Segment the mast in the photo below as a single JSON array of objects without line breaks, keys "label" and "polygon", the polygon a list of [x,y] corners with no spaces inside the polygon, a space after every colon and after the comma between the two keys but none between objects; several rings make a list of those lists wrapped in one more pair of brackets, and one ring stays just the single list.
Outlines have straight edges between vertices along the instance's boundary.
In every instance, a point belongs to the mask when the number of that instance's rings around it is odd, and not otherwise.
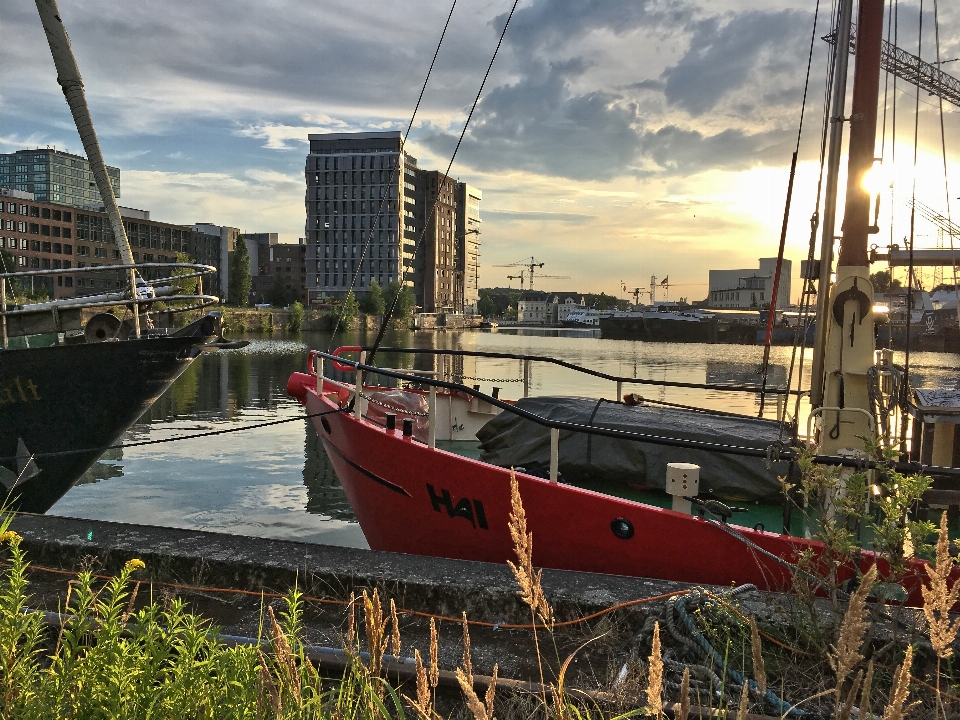
[{"label": "mast", "polygon": [[[846,96],[848,61],[849,53],[837,50],[835,57],[834,80],[830,118],[831,126],[829,144],[827,178],[824,200],[824,211],[821,229],[820,273],[817,301],[817,319],[827,317],[835,235],[839,169],[841,157]],[[827,323],[817,320],[811,376],[811,407],[816,408],[823,404],[824,355],[827,331]],[[849,47],[853,0],[841,0],[840,15],[836,30],[837,48]]]},{"label": "mast", "polygon": [[[36,0],[36,4],[58,75],[57,79],[73,116],[85,152],[106,210],[124,265],[133,266],[134,261],[132,253],[86,101],[82,79],[64,26],[55,0]],[[140,338],[140,328],[137,298],[136,270],[130,266],[129,278],[135,334]]]},{"label": "mast", "polygon": [[836,280],[825,313],[818,316],[818,322],[826,326],[825,367],[820,453],[834,455],[845,449],[862,450],[862,437],[875,437],[875,430],[871,427],[872,407],[869,398],[867,373],[874,361],[873,287],[869,277],[868,239],[870,232],[870,194],[863,186],[863,178],[874,163],[883,19],[883,0],[860,0],[848,162],[848,173],[843,230],[838,260]]}]

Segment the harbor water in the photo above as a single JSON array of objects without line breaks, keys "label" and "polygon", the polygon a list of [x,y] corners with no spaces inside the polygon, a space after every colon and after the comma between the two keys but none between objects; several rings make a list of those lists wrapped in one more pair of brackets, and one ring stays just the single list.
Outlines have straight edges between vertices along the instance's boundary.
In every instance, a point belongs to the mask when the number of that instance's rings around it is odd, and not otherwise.
[{"label": "harbor water", "polygon": [[[292,421],[253,429],[109,451],[50,512],[62,516],[223,532],[366,548],[366,543],[310,422],[299,420],[304,410],[284,392],[289,374],[305,369],[308,350],[373,343],[374,333],[340,333],[333,344],[329,334],[251,336],[245,349],[203,354],[159,401],[122,438],[125,444],[235,429],[277,420]],[[384,345],[531,354],[551,357],[617,376],[708,384],[759,384],[762,346],[651,343],[600,339],[594,330],[513,329],[492,331],[388,332]],[[761,406],[758,394],[643,385],[625,385],[624,390],[658,401],[693,405],[756,416]],[[554,366],[534,363],[531,372],[530,394],[615,398],[615,383]],[[499,386],[501,398],[512,399],[522,396],[522,362],[515,360],[467,359],[456,370],[487,393]],[[937,353],[912,353],[911,382],[914,387],[960,388],[960,356]],[[767,384],[783,387],[791,364],[792,348],[774,347]],[[382,354],[376,359],[380,367],[432,368],[432,358]],[[776,418],[777,399],[768,396],[763,416]],[[809,352],[804,364],[804,387],[809,386]],[[801,428],[805,426],[805,407],[800,409]]]}]

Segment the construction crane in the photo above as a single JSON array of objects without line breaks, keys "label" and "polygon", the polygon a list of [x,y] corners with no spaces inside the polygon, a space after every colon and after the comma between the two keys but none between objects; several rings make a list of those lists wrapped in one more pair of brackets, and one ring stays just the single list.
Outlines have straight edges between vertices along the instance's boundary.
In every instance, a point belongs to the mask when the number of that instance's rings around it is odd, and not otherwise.
[{"label": "construction crane", "polygon": [[[914,208],[919,215],[937,226],[939,232],[938,247],[934,249],[914,249],[912,253],[908,249],[895,245],[889,247],[886,254],[874,250],[871,255],[871,262],[886,261],[892,267],[907,267],[911,262],[911,255],[913,267],[931,267],[936,268],[960,266],[960,246],[953,249],[943,247],[943,237],[948,236],[955,240],[960,240],[960,226],[952,222],[945,216],[921,202],[908,199],[907,205]],[[939,282],[935,277],[935,285]]]},{"label": "construction crane", "polygon": [[652,275],[650,281],[650,289],[649,291],[651,304],[655,303],[657,287],[662,287],[665,291],[665,300],[669,293],[669,289],[671,286],[669,282],[669,276],[667,276],[658,284],[656,275]]},{"label": "construction crane", "polygon": [[[545,263],[536,261],[534,257],[528,258],[511,264],[497,265],[494,267],[516,267],[520,266],[525,268],[528,274],[529,284],[529,289],[534,290],[534,276],[536,268],[542,268]],[[570,276],[561,276],[539,275],[543,279],[570,279]],[[521,271],[520,279],[523,286],[523,271]]]},{"label": "construction crane", "polygon": [[[960,107],[960,80],[944,72],[934,63],[929,63],[914,55],[884,40],[881,51],[881,67],[898,77]],[[856,44],[856,23],[851,24],[849,48],[850,54],[855,54]],[[836,33],[834,32],[822,38],[826,42],[836,45]]]},{"label": "construction crane", "polygon": [[[635,287],[628,293],[633,296],[633,303],[635,306],[639,305],[639,298],[641,294],[649,294],[650,291],[640,287]],[[625,284],[624,286],[624,290],[628,290]]]},{"label": "construction crane", "polygon": [[508,282],[514,279],[519,279],[521,282],[521,290],[525,289],[524,288],[524,282],[525,276],[524,271],[521,271],[519,275],[507,275]]}]

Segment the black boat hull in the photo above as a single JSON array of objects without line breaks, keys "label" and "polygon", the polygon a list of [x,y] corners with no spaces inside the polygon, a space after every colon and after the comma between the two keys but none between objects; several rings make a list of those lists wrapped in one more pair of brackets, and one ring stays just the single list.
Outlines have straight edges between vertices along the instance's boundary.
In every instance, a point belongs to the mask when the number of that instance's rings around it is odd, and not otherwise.
[{"label": "black boat hull", "polygon": [[[48,347],[0,352],[0,464],[5,486],[0,488],[10,509],[41,514],[50,509],[100,456],[103,448],[117,443],[121,437],[192,362],[208,338],[167,336],[145,339]],[[38,456],[25,469],[24,452]],[[43,454],[61,452],[72,453],[50,457]]]},{"label": "black boat hull", "polygon": [[757,326],[710,319],[698,321],[675,320],[667,318],[620,317],[613,316],[600,318],[599,325],[602,339],[616,339],[639,340],[651,342],[672,342],[754,344]]}]

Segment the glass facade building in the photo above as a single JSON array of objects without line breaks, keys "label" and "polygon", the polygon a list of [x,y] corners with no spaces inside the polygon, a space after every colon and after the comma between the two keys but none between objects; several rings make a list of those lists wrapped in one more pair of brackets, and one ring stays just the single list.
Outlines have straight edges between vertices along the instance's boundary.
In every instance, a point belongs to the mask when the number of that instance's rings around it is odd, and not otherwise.
[{"label": "glass facade building", "polygon": [[[21,150],[7,154],[0,154],[0,186],[33,193],[36,200],[42,202],[50,202],[82,208],[97,208],[104,205],[88,162],[84,157],[49,148],[47,149]],[[116,197],[120,198],[120,168],[107,166],[107,170]]]}]

